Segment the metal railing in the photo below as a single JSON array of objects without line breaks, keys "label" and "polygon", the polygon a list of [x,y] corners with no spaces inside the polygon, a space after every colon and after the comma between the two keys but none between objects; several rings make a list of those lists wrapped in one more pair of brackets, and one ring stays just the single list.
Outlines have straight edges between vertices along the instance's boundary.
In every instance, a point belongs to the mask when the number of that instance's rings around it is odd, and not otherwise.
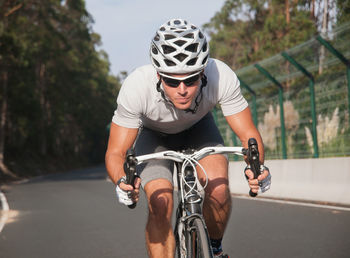
[{"label": "metal railing", "polygon": [[[266,158],[273,159],[350,156],[350,129],[349,124],[350,110],[350,22],[334,29],[326,35],[319,35],[306,42],[272,57],[235,71],[241,83],[243,93],[250,105],[254,121],[263,137],[266,151]],[[217,123],[227,145],[236,145],[239,140],[228,127],[220,110],[216,108],[213,112],[216,118]]]}]

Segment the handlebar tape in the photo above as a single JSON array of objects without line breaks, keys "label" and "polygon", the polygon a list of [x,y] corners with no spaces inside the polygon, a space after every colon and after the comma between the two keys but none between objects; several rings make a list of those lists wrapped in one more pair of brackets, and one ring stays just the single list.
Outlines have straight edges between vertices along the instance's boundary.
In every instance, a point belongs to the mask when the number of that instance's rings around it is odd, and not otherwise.
[{"label": "handlebar tape", "polygon": [[[248,141],[248,154],[247,152],[248,159],[251,169],[254,174],[254,179],[255,179],[261,174],[260,169],[259,153],[258,148],[258,144],[255,138],[250,138]],[[252,197],[256,197],[257,195],[257,193],[255,193],[250,190],[248,194]]]},{"label": "handlebar tape", "polygon": [[[137,177],[136,166],[135,153],[133,149],[129,149],[126,154],[126,160],[124,163],[124,170],[126,174],[126,184],[132,185],[134,188],[134,182],[136,175]],[[136,202],[134,203],[127,206],[132,209],[136,207]]]}]

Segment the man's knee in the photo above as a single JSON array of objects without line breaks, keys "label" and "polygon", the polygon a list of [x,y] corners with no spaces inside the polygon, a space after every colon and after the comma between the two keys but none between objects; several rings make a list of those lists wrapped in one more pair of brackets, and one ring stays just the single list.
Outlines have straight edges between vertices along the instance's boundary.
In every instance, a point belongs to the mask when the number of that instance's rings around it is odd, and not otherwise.
[{"label": "man's knee", "polygon": [[219,178],[218,179],[210,180],[207,187],[206,188],[206,198],[210,201],[214,202],[219,205],[223,205],[230,201],[230,192],[227,179]]},{"label": "man's knee", "polygon": [[154,219],[160,222],[165,221],[169,221],[171,217],[173,206],[173,190],[172,186],[170,182],[164,182],[165,180],[153,180],[158,182],[154,182],[152,181],[147,184],[145,188],[148,200],[149,212],[150,219]]},{"label": "man's knee", "polygon": [[216,200],[221,203],[226,202],[229,197],[229,193],[228,168],[228,163],[226,157],[223,155],[212,155],[204,158],[200,162],[206,173],[204,173],[199,167],[199,174],[202,185],[208,177],[208,183],[205,189],[206,194],[206,198],[212,198]]}]

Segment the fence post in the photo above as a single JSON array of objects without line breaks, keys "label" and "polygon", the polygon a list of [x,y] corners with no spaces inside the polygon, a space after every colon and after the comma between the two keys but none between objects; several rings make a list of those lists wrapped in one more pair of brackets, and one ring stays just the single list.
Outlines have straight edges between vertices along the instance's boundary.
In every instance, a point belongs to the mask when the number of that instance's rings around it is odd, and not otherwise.
[{"label": "fence post", "polygon": [[347,75],[348,96],[348,112],[350,118],[350,61],[344,57],[341,53],[332,46],[329,42],[324,39],[319,35],[316,38],[322,45],[326,47],[328,51],[329,51],[334,55],[346,65]]},{"label": "fence post", "polygon": [[261,73],[271,81],[278,87],[279,98],[280,112],[281,132],[282,149],[282,153],[283,159],[287,159],[286,141],[285,130],[284,112],[283,103],[283,88],[281,84],[266,70],[258,64],[254,64],[254,65],[260,73]]},{"label": "fence post", "polygon": [[312,125],[313,137],[314,157],[314,158],[318,158],[319,156],[318,144],[317,137],[317,125],[316,110],[315,97],[314,82],[314,78],[312,74],[308,72],[305,68],[294,59],[285,52],[282,52],[281,55],[294,66],[306,76],[309,78],[310,97],[311,105]]},{"label": "fence post", "polygon": [[255,91],[250,88],[252,87],[250,87],[238,76],[237,76],[239,80],[241,85],[252,94],[253,110],[253,120],[256,127],[258,126],[257,115],[257,108],[256,99],[256,95]]}]

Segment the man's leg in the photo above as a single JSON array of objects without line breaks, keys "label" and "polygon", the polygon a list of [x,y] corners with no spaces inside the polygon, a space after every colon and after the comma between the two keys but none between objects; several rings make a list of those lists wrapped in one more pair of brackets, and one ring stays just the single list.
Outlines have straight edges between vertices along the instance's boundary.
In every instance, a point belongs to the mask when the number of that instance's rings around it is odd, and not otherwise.
[{"label": "man's leg", "polygon": [[[228,180],[228,162],[225,156],[221,155],[212,155],[206,157],[199,162],[204,168],[208,176],[208,184],[205,190],[205,198],[203,208],[203,212],[206,223],[209,233],[211,239],[222,239],[228,221],[230,216],[231,210],[231,197],[229,189]],[[204,174],[199,167],[198,169],[199,177],[202,184],[205,182]]]},{"label": "man's leg", "polygon": [[[146,228],[146,241],[148,252],[150,257],[173,257],[175,249],[175,242],[172,229],[171,219],[173,208],[173,186],[172,182],[173,178],[172,171],[174,166],[173,162],[166,160],[153,160],[142,164],[138,168],[138,172],[141,178],[141,184],[146,194],[148,205],[148,218]],[[167,141],[170,136],[158,133],[149,129],[144,128],[140,135],[135,148],[137,155],[143,155],[172,149],[172,145],[169,146]]]},{"label": "man's leg", "polygon": [[175,247],[175,242],[172,227],[171,220],[173,208],[173,185],[166,179],[157,179],[148,182],[144,188],[147,197],[149,210],[148,219],[146,227],[146,240],[149,256],[158,258],[159,257],[165,258],[170,257],[174,257]]}]

